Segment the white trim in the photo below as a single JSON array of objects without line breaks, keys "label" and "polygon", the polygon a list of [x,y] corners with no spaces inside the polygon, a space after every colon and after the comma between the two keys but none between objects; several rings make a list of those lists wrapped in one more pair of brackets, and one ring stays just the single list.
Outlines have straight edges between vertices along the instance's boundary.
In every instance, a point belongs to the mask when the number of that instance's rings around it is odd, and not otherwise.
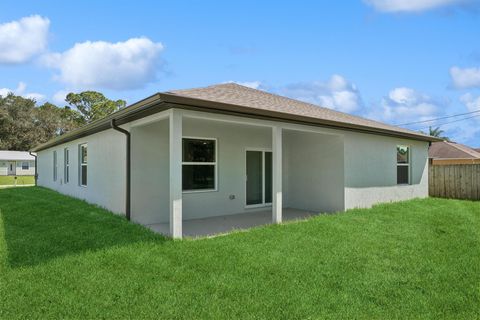
[{"label": "white trim", "polygon": [[[271,148],[252,148],[248,147],[244,149],[245,158],[244,156],[245,161],[244,166],[245,170],[244,189],[245,199],[244,208],[249,209],[267,207],[272,207],[272,202],[265,202],[265,153],[268,152],[272,153],[272,163],[273,161],[273,153]],[[247,203],[247,151],[261,152],[262,156],[262,203],[249,205]],[[272,189],[273,187],[273,174],[272,176]],[[271,200],[273,201],[273,196]]]},{"label": "white trim", "polygon": [[[182,182],[182,193],[186,194],[195,193],[218,192],[218,139],[210,137],[192,136],[182,136],[182,151],[181,149],[182,155],[182,172],[183,170],[183,165],[214,165],[214,189],[201,189],[183,190],[183,179]],[[202,140],[210,140],[215,142],[215,162],[183,162],[183,139]]]},{"label": "white trim", "polygon": [[133,121],[128,124],[130,128],[147,125],[155,122],[168,119],[170,114],[170,110],[165,110],[149,116]]},{"label": "white trim", "polygon": [[283,129],[279,127],[273,127],[272,130],[272,194],[272,223],[281,223],[283,219],[283,189],[282,185],[283,167],[282,160],[283,162]]},{"label": "white trim", "polygon": [[[396,179],[397,177],[397,186],[407,186],[412,184],[412,168],[411,164],[412,160],[412,149],[411,145],[403,144],[397,144],[395,148],[396,162],[396,166],[395,168],[397,172]],[[398,163],[397,157],[398,155],[398,147],[407,147],[408,149],[408,163]],[[408,182],[406,183],[398,183],[398,170],[397,170],[399,166],[407,167],[408,169],[408,175],[407,173],[408,178]]]},{"label": "white trim", "polygon": [[180,110],[171,109],[169,119],[169,199],[169,223],[170,235],[174,238],[182,238],[183,233],[182,229],[183,219],[183,205],[182,182],[182,138],[183,126],[182,111]]},{"label": "white trim", "polygon": [[251,126],[268,127],[272,128],[277,127],[286,130],[324,134],[343,137],[345,134],[344,129],[340,128],[330,128],[312,125],[297,124],[288,122],[274,121],[236,116],[232,115],[218,114],[205,111],[183,110],[184,117],[187,118],[199,119],[232,123],[243,125]]}]

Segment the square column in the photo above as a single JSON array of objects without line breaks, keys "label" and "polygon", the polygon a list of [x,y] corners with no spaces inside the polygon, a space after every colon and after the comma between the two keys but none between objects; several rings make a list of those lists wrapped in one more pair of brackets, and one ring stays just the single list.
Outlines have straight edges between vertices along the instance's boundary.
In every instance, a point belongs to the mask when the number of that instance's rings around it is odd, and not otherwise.
[{"label": "square column", "polygon": [[272,223],[278,224],[282,222],[282,212],[283,208],[282,199],[282,127],[272,127],[272,172],[272,190],[273,194],[272,201]]},{"label": "square column", "polygon": [[174,238],[182,238],[182,114],[180,110],[172,109],[169,118],[169,168],[170,198],[169,202],[170,210],[170,235]]}]

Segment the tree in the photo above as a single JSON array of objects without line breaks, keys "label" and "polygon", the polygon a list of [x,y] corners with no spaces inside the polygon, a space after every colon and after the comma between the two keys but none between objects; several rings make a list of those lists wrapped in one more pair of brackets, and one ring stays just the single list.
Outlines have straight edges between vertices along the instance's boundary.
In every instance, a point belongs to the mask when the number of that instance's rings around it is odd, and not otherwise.
[{"label": "tree", "polygon": [[35,129],[34,113],[35,105],[35,100],[31,99],[27,99],[10,93],[4,97],[0,96],[0,149],[13,150],[27,150],[37,143],[37,138],[38,134]]},{"label": "tree", "polygon": [[68,102],[70,106],[75,108],[80,114],[83,119],[84,123],[89,123],[96,120],[103,118],[108,115],[125,107],[127,103],[123,100],[118,100],[114,101],[107,98],[101,93],[94,91],[87,91],[79,93],[69,93],[66,97],[66,102]]},{"label": "tree", "polygon": [[450,141],[450,140],[447,136],[443,136],[444,132],[444,130],[441,130],[440,127],[436,127],[436,128],[429,127],[429,135],[431,136],[440,138],[446,141]]}]

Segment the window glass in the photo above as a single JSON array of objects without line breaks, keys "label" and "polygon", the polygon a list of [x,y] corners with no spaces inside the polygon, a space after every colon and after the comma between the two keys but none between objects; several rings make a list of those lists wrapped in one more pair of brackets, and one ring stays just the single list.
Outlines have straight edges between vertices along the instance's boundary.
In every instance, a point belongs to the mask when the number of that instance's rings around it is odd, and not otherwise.
[{"label": "window glass", "polygon": [[215,189],[215,165],[183,165],[182,175],[183,183],[183,190],[192,190]]},{"label": "window glass", "polygon": [[82,166],[81,175],[81,185],[83,186],[87,186],[87,166]]},{"label": "window glass", "polygon": [[57,152],[55,151],[53,151],[53,180],[56,181],[57,179]]},{"label": "window glass", "polygon": [[397,184],[408,184],[409,182],[409,167],[407,166],[397,166]]},{"label": "window glass", "polygon": [[29,170],[29,163],[27,162],[22,162],[22,170]]},{"label": "window glass", "polygon": [[409,184],[410,182],[410,148],[407,146],[403,146],[399,145],[398,147],[397,145],[397,184]]},{"label": "window glass", "polygon": [[82,164],[86,164],[87,162],[87,147],[86,145],[82,145],[81,148],[81,162]]},{"label": "window glass", "polygon": [[184,191],[207,190],[212,190],[216,188],[216,146],[216,140],[210,139],[206,139],[184,138],[182,145],[182,186]]},{"label": "window glass", "polygon": [[215,162],[215,140],[196,139],[184,138],[183,141],[183,162]]},{"label": "window glass", "polygon": [[66,148],[64,150],[64,182],[67,183],[69,182],[69,150],[70,149]]},{"label": "window glass", "polygon": [[397,163],[409,163],[409,147],[405,146],[397,146]]},{"label": "window glass", "polygon": [[79,153],[80,151],[79,168],[79,182],[81,186],[87,186],[87,176],[88,178],[87,171],[87,163],[88,157],[87,159],[88,151],[87,153],[88,146],[85,144],[81,145],[80,144]]}]

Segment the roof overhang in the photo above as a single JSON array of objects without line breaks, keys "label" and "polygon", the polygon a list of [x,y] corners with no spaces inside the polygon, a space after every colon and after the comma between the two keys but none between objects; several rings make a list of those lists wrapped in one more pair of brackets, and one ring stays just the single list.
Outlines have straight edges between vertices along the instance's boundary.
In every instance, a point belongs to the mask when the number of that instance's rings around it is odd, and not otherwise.
[{"label": "roof overhang", "polygon": [[113,118],[118,126],[171,108],[176,108],[207,112],[226,114],[252,118],[286,122],[353,131],[365,133],[403,138],[429,142],[444,141],[441,139],[425,135],[384,129],[339,122],[316,118],[243,106],[181,96],[169,93],[157,93],[149,97],[133,104],[102,119],[93,122],[89,124],[39,145],[30,151],[36,152],[112,128],[110,123]]}]

